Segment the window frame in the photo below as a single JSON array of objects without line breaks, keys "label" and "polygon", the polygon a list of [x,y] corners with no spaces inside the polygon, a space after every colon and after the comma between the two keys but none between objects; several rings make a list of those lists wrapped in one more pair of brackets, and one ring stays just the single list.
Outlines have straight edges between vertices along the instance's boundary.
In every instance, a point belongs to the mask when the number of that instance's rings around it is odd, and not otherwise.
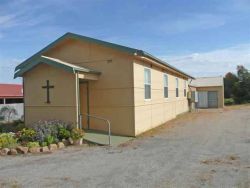
[{"label": "window frame", "polygon": [[[152,97],[152,96],[151,93],[152,95],[151,88],[152,83],[151,76],[151,69],[147,67],[144,67],[144,100],[146,101],[150,101]],[[146,83],[146,78],[145,80],[146,76],[146,71],[149,71],[149,81],[150,82]],[[146,98],[146,86],[149,86],[149,98]]]},{"label": "window frame", "polygon": [[[168,82],[169,78],[168,80],[168,75],[169,74],[165,73],[163,75],[163,95],[165,99],[169,98],[169,90],[168,85],[170,84]],[[166,81],[165,79],[166,77]],[[166,82],[166,86],[165,84]],[[166,87],[166,91],[165,89]]]}]

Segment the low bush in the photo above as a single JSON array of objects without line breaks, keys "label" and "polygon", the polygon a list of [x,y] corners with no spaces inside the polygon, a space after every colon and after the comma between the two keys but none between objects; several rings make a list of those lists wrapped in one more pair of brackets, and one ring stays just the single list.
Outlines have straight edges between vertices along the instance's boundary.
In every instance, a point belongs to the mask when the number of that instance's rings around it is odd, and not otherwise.
[{"label": "low bush", "polygon": [[27,145],[28,148],[36,147],[40,147],[39,143],[37,142],[28,142]]},{"label": "low bush", "polygon": [[25,129],[25,126],[23,122],[24,121],[18,120],[15,121],[7,123],[0,123],[0,133],[2,133],[15,132],[15,133],[22,130],[24,127]]},{"label": "low bush", "polygon": [[30,142],[35,141],[35,138],[36,134],[35,130],[29,128],[25,128],[23,129],[19,132],[16,134],[19,142]]},{"label": "low bush", "polygon": [[49,135],[45,138],[45,141],[47,144],[48,145],[55,143],[55,138],[53,136]]},{"label": "low bush", "polygon": [[43,142],[39,145],[42,147],[48,146],[47,142]]},{"label": "low bush", "polygon": [[233,105],[234,103],[234,99],[232,98],[228,98],[224,99],[224,104],[227,105]]},{"label": "low bush", "polygon": [[59,128],[58,137],[60,140],[64,139],[68,139],[71,135],[70,131],[64,128]]},{"label": "low bush", "polygon": [[15,138],[15,134],[11,133],[4,133],[0,134],[0,148],[14,148],[18,145],[17,142],[17,138]]},{"label": "low bush", "polygon": [[81,129],[74,128],[73,130],[72,128],[71,135],[71,136],[73,140],[77,140],[83,138],[84,134],[84,131]]}]

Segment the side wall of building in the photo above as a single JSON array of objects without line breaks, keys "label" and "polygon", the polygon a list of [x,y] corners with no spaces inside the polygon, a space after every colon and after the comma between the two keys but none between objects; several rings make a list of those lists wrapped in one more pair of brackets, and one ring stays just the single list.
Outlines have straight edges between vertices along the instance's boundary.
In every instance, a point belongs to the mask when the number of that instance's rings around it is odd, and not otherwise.
[{"label": "side wall of building", "polygon": [[[188,111],[188,102],[187,97],[188,96],[184,97],[184,81],[185,79],[178,76],[169,72],[163,70],[154,66],[153,67],[149,67],[148,63],[146,63],[139,61],[135,61],[133,66],[134,70],[134,87],[135,115],[135,119],[136,135],[140,134],[150,129],[158,126],[163,124],[168,121],[176,117],[177,115]],[[151,100],[144,100],[144,68],[147,67],[151,69]],[[164,93],[163,76],[164,72],[168,74],[168,98],[164,98]],[[179,81],[179,97],[176,97],[176,77]],[[188,91],[188,84],[186,81],[186,91]]]},{"label": "side wall of building", "polygon": [[196,91],[217,91],[218,93],[218,106],[219,108],[223,108],[224,106],[224,87],[222,86],[216,86],[214,87],[196,87]]},{"label": "side wall of building", "polygon": [[[76,123],[76,89],[75,84],[76,82],[75,75],[67,72],[61,69],[55,68],[46,64],[40,64],[31,71],[27,72],[23,77],[24,85],[24,99],[25,113],[24,111],[25,119],[25,124],[29,125],[36,121],[43,120],[57,119],[69,122]],[[49,104],[46,103],[47,99],[47,90],[41,87],[46,85],[46,80],[49,80],[49,84],[54,86],[54,88],[50,90],[50,99],[51,103]]]},{"label": "side wall of building", "polygon": [[[63,44],[55,48],[45,55],[63,60],[70,63],[100,71],[101,73],[98,81],[89,81],[89,114],[106,118],[111,121],[111,130],[113,134],[135,136],[134,119],[134,113],[133,82],[133,61],[131,56],[114,49],[91,43],[74,40],[68,40]],[[81,114],[86,114],[87,112],[86,85],[80,83],[81,99]],[[105,122],[90,118],[90,127],[91,129],[107,131],[107,126]],[[83,126],[86,127],[86,116],[83,115]]]}]

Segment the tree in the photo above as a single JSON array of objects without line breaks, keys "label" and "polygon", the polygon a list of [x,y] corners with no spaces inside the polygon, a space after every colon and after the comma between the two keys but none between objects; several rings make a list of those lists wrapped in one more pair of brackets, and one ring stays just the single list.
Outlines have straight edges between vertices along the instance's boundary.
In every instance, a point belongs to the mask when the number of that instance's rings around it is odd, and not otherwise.
[{"label": "tree", "polygon": [[11,118],[12,117],[17,115],[18,114],[16,109],[14,107],[10,106],[6,106],[2,107],[0,111],[0,115],[5,117],[5,119],[6,117],[8,122],[9,122]]},{"label": "tree", "polygon": [[250,102],[250,74],[249,72],[244,66],[240,65],[238,66],[237,67],[237,72],[238,82],[235,82],[232,89],[233,95],[233,97],[236,103],[245,103]]},{"label": "tree", "polygon": [[235,83],[238,82],[239,79],[238,79],[237,75],[234,74],[230,72],[229,72],[225,75],[224,80],[224,94],[225,98],[231,98],[233,97],[233,93],[232,90]]}]

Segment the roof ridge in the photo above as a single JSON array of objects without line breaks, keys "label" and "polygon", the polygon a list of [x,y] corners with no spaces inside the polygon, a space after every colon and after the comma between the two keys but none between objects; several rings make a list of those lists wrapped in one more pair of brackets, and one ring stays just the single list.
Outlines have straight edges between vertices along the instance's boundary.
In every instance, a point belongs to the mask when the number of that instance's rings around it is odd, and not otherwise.
[{"label": "roof ridge", "polygon": [[41,57],[44,53],[45,52],[52,48],[59,43],[64,40],[69,38],[70,39],[84,40],[88,42],[91,42],[96,44],[105,46],[107,47],[116,49],[132,55],[136,55],[149,58],[150,59],[157,62],[157,63],[161,64],[190,78],[194,78],[193,77],[182,71],[162,60],[156,57],[145,51],[135,48],[133,48],[105,41],[77,34],[69,32],[67,32],[62,36],[57,39],[29,58],[24,61],[15,68],[15,75],[22,69],[34,61],[38,58],[42,58]]}]

